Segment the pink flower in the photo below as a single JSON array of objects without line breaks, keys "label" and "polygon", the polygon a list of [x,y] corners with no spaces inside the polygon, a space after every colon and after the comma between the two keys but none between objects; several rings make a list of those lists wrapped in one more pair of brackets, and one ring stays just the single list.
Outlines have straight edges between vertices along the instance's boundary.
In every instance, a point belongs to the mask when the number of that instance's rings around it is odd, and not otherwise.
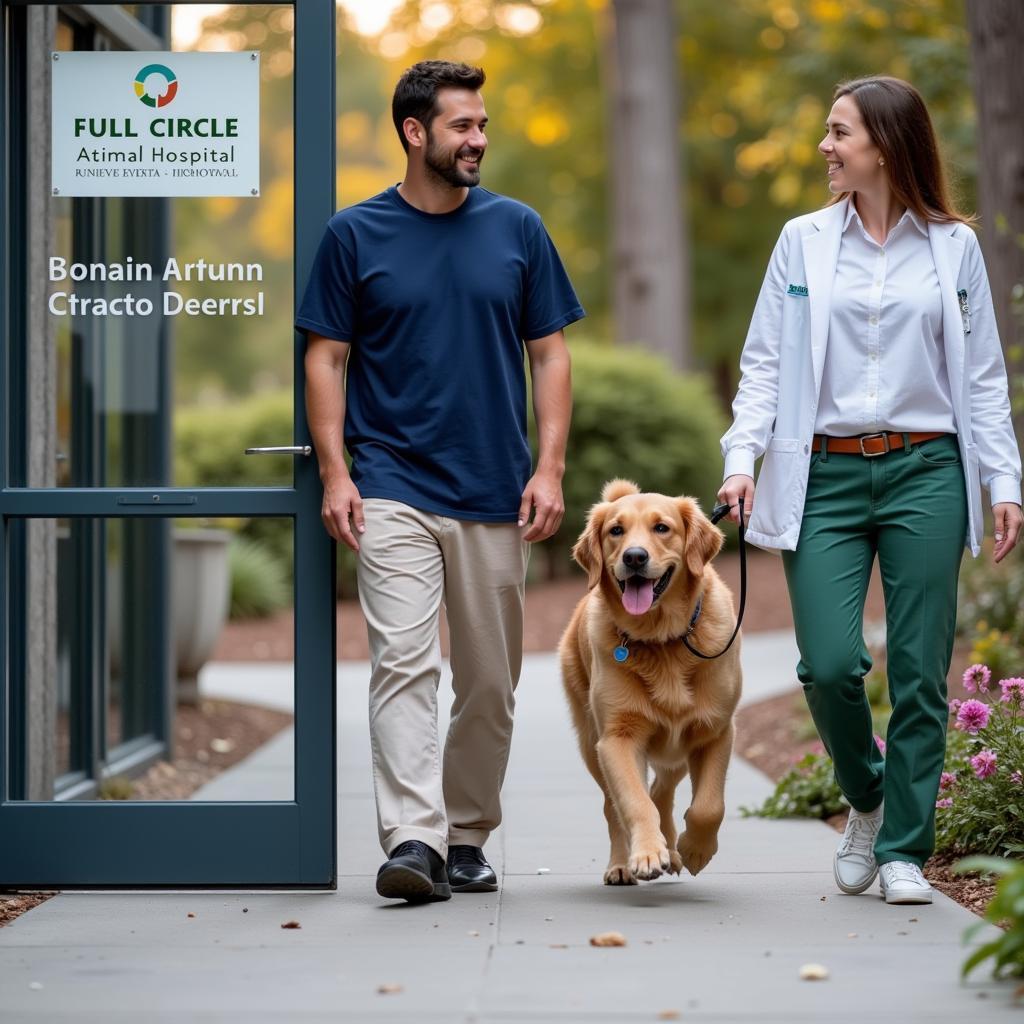
[{"label": "pink flower", "polygon": [[1017,770],[1010,774],[1010,779],[1014,784],[1019,785],[1024,785],[1024,776],[1021,771]]},{"label": "pink flower", "polygon": [[970,763],[975,772],[976,776],[980,779],[984,779],[994,774],[996,770],[997,756],[992,750],[982,750],[970,759]]},{"label": "pink flower", "polygon": [[886,742],[882,738],[882,737],[876,734],[874,737],[874,740],[879,750],[882,754],[884,756],[886,752]]},{"label": "pink flower", "polygon": [[989,722],[990,712],[988,705],[981,701],[972,698],[962,703],[957,712],[956,728],[974,735],[981,729],[985,728]]},{"label": "pink flower", "polygon": [[942,772],[940,779],[939,788],[944,791],[952,788],[955,783],[956,779],[955,773],[947,772]]},{"label": "pink flower", "polygon": [[1018,677],[1005,679],[1000,681],[999,685],[1002,691],[1001,702],[1008,703],[1014,702],[1019,706],[1024,707],[1024,678]]},{"label": "pink flower", "polygon": [[935,807],[939,809],[944,808],[948,808],[952,806],[953,802],[952,798],[946,797],[948,798],[944,798],[936,800]]},{"label": "pink flower", "polygon": [[964,689],[971,693],[981,691],[986,692],[991,678],[991,671],[986,665],[978,663],[970,666],[964,673],[962,679]]},{"label": "pink flower", "polygon": [[950,713],[957,714],[963,702],[960,700],[955,698],[950,701],[948,705]]}]

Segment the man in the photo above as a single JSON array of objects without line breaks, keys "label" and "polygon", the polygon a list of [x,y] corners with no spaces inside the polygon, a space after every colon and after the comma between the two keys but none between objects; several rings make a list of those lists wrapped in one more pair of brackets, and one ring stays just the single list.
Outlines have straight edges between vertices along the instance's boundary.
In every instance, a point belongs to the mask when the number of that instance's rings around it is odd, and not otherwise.
[{"label": "man", "polygon": [[[370,724],[379,837],[388,859],[377,874],[377,893],[413,902],[449,899],[453,891],[494,891],[498,882],[481,849],[501,818],[499,795],[506,767],[522,650],[524,583],[530,543],[545,540],[559,528],[564,509],[561,486],[571,407],[570,366],[562,329],[585,315],[538,214],[520,203],[477,187],[486,146],[482,69],[441,61],[424,61],[404,72],[391,101],[394,122],[408,159],[402,183],[337,214],[329,221],[295,325],[309,336],[305,359],[307,414],[324,484],[322,517],[329,534],[358,552],[357,579],[371,647]],[[454,702],[443,756],[439,753],[436,697],[440,674],[439,609],[443,599],[450,628]],[[539,439],[538,466],[532,476],[526,422],[524,343],[530,366]],[[343,441],[352,456],[351,476],[342,457]]]}]

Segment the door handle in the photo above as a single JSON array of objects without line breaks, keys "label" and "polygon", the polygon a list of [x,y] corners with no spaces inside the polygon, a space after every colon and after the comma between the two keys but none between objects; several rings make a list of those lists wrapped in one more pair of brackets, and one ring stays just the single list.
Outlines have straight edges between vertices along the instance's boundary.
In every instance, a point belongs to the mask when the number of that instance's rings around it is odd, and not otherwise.
[{"label": "door handle", "polygon": [[309,456],[312,452],[312,448],[309,444],[299,446],[286,446],[254,447],[245,449],[245,455],[262,454],[287,454]]}]

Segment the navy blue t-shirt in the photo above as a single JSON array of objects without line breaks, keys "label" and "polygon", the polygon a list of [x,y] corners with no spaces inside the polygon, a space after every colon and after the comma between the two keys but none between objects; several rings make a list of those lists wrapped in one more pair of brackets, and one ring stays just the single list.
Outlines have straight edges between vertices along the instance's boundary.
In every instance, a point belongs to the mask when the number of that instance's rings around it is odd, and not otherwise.
[{"label": "navy blue t-shirt", "polygon": [[394,185],[377,196],[336,213],[328,222],[295,323],[298,328],[351,343],[347,369],[344,439],[352,458],[352,477],[363,498],[390,498],[436,514],[479,521],[514,521],[532,467],[527,432],[524,342],[546,336],[585,316],[540,216],[526,205],[475,186],[460,207],[446,214],[428,214],[405,202]]}]

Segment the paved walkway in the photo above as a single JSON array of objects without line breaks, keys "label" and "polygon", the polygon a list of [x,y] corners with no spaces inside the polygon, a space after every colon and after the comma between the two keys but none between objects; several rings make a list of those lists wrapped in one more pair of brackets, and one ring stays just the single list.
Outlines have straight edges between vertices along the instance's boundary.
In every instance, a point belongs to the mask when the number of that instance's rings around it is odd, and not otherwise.
[{"label": "paved walkway", "polygon": [[[342,663],[339,675],[339,887],[333,893],[68,893],[57,896],[0,931],[0,1021],[149,1022],[477,1022],[491,1024],[656,1021],[860,1022],[1019,1021],[1010,1001],[1011,985],[991,985],[983,969],[965,986],[958,981],[963,929],[977,919],[941,895],[931,907],[886,907],[874,892],[851,898],[836,893],[829,866],[837,835],[819,822],[743,819],[736,809],[762,800],[772,787],[766,778],[736,757],[727,786],[729,812],[718,855],[699,877],[668,878],[626,889],[600,885],[608,845],[598,792],[577,755],[552,655],[526,658],[504,804],[506,820],[487,848],[503,882],[500,894],[455,896],[449,903],[420,907],[384,903],[375,896],[372,879],[382,858],[376,840],[365,710],[366,664]],[[291,789],[291,735],[289,731],[206,787],[196,798],[267,799]],[[789,634],[753,634],[743,640],[747,700],[792,688],[793,643]],[[202,681],[203,691],[287,705],[290,674],[264,667],[211,666]],[[626,948],[592,949],[588,937],[611,929],[625,934]],[[800,967],[814,961],[830,970],[826,982],[800,981]],[[282,921],[299,919],[302,930],[281,930]],[[383,995],[379,986],[401,986]]]}]

